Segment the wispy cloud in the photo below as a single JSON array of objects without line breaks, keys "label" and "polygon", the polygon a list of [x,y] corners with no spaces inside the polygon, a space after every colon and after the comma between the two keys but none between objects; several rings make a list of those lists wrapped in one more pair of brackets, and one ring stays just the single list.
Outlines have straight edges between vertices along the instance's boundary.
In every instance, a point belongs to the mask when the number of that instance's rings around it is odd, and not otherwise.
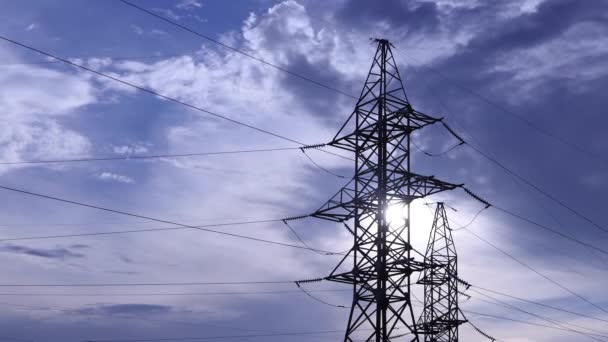
[{"label": "wispy cloud", "polygon": [[0,251],[17,254],[27,255],[49,259],[59,259],[82,258],[86,256],[84,254],[75,252],[70,250],[70,248],[65,248],[60,247],[54,248],[36,248],[18,245],[11,244],[8,244],[0,246]]},{"label": "wispy cloud", "polygon": [[168,313],[172,310],[171,306],[146,304],[116,304],[114,305],[100,305],[90,306],[77,310],[81,314],[105,314],[109,315],[124,314],[142,316]]},{"label": "wispy cloud", "polygon": [[202,3],[198,0],[181,0],[174,6],[176,7],[183,10],[188,10],[200,8],[202,7]]},{"label": "wispy cloud", "polygon": [[106,171],[99,174],[97,176],[98,179],[106,181],[115,181],[128,184],[130,183],[134,183],[135,181],[134,179],[128,176]]}]

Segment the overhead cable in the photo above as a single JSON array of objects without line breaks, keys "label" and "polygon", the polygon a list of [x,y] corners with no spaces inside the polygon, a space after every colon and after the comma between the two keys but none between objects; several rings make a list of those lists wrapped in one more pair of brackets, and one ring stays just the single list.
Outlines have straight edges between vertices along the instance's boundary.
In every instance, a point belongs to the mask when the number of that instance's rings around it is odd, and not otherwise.
[{"label": "overhead cable", "polygon": [[113,213],[142,219],[152,221],[174,225],[180,227],[133,230],[125,231],[101,232],[76,234],[56,235],[51,236],[25,237],[0,239],[0,241],[8,241],[27,240],[74,237],[79,236],[91,236],[130,233],[143,232],[183,229],[186,228],[194,229],[216,234],[234,237],[288,247],[314,251],[332,254],[334,252],[325,251],[317,249],[313,249],[303,246],[269,240],[232,233],[214,230],[205,227],[222,226],[234,224],[246,224],[266,222],[277,222],[290,219],[292,218],[261,220],[230,223],[213,224],[198,226],[188,225],[172,221],[128,212],[89,204],[85,203],[61,198],[32,192],[25,190],[0,185],[0,189],[11,191],[32,196],[89,208]]},{"label": "overhead cable", "polygon": [[458,310],[463,317],[472,328],[481,335],[493,342],[498,340],[496,339],[479,328],[468,319],[467,318],[462,309],[459,308]]},{"label": "overhead cable", "polygon": [[[161,98],[207,114],[233,123],[271,136],[303,146],[307,145],[296,140],[252,125],[202,108],[165,95],[145,87],[139,86],[124,80],[84,66],[25,44],[0,35],[0,39],[4,40],[13,44],[49,57],[53,58],[62,62],[105,78],[133,88],[146,93],[154,95]],[[350,159],[350,158],[325,150],[320,150],[326,153],[331,154],[346,159]]]},{"label": "overhead cable", "polygon": [[[576,144],[556,135],[539,125],[531,121],[525,116],[510,110],[504,106],[490,100],[486,97],[457,81],[445,75],[437,69],[427,65],[420,64],[422,67],[427,69],[438,75],[443,79],[470,94],[478,98],[487,104],[498,109],[502,112],[511,116],[521,121],[531,128],[552,139],[558,142],[601,162],[605,164],[607,162],[605,158],[589,151]],[[410,58],[416,60],[414,57],[404,54],[405,59]]]},{"label": "overhead cable", "polygon": [[328,169],[323,167],[317,163],[307,154],[305,149],[304,148],[300,148],[301,151],[308,160],[315,166],[319,169],[329,174],[342,179],[346,178],[345,176],[335,173]]},{"label": "overhead cable", "polygon": [[301,74],[288,69],[246,52],[242,50],[224,43],[218,40],[194,30],[166,17],[160,15],[125,0],[120,1],[134,8],[182,29],[232,51],[252,59],[286,73],[290,75],[315,84],[324,88],[354,99],[358,99],[357,97],[335,88],[320,82]]},{"label": "overhead cable", "polygon": [[567,292],[583,301],[601,311],[608,313],[608,311],[602,307],[594,303],[588,299],[567,287],[561,283],[539,271],[533,267],[514,256],[496,245],[470,230],[465,228],[464,230],[474,236],[478,239],[492,247],[522,266],[528,269],[533,272]]},{"label": "overhead cable", "polygon": [[37,160],[7,161],[1,161],[0,165],[11,165],[34,164],[61,163],[68,163],[89,162],[104,161],[127,160],[155,159],[188,157],[233,154],[255,153],[262,152],[267,152],[291,150],[301,149],[298,147],[285,147],[283,148],[253,149],[249,150],[238,150],[228,151],[206,152],[190,153],[174,154],[166,154],[144,155],[132,155],[100,157],[91,157],[67,159]]},{"label": "overhead cable", "polygon": [[[528,311],[484,293],[471,289],[473,291],[478,294],[490,299],[491,300],[486,300],[481,298],[475,297],[476,299],[502,307],[520,312],[538,318],[551,324],[553,324],[569,330],[574,333],[580,334],[601,342],[605,341],[597,338],[594,336],[608,337],[608,332],[606,332],[586,327],[576,324],[562,321],[551,318]],[[590,333],[571,328],[565,325],[570,325],[578,328],[588,330],[598,334]]]},{"label": "overhead cable", "polygon": [[527,299],[515,296],[501,292],[478,286],[479,285],[472,285],[472,287],[476,289],[486,291],[495,294],[507,297],[513,299],[543,307],[555,310],[574,315],[579,316],[606,323],[608,323],[608,319],[604,319],[586,314],[554,306],[542,303],[538,301],[534,301]]}]

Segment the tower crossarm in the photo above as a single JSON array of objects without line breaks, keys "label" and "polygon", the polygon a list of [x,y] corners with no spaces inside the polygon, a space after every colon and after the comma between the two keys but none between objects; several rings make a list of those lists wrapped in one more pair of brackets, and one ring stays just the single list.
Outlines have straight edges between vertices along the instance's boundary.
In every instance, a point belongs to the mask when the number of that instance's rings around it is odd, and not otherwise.
[{"label": "tower crossarm", "polygon": [[[354,180],[351,180],[333,196],[310,216],[337,222],[343,222],[353,218],[357,209],[362,210],[366,208],[373,210],[377,207],[377,191],[373,188],[366,192],[364,188],[357,192],[354,188]],[[453,190],[462,186],[462,184],[455,184],[443,181],[438,179],[433,176],[424,176],[402,170],[396,170],[391,178],[387,182],[387,187],[389,191],[387,194],[389,200],[399,203],[411,203],[414,199],[418,199],[444,191]],[[411,188],[410,194],[404,189]]]},{"label": "tower crossarm", "polygon": [[[422,128],[442,121],[442,118],[436,118],[416,110],[408,104],[388,114],[381,120],[387,123],[388,136],[389,140],[397,139],[404,135],[408,135],[417,130]],[[378,118],[363,124],[353,131],[348,133],[344,133],[345,125],[328,145],[332,146],[353,152],[356,152],[358,147],[359,152],[363,152],[377,145],[377,138]],[[365,112],[361,108],[365,104],[359,104],[351,116],[351,118],[355,117],[362,112]]]},{"label": "tower crossarm", "polygon": [[[403,170],[394,170],[393,175],[387,183],[389,188],[393,190],[389,192],[389,195],[393,201],[402,201],[405,203],[410,203],[415,199],[423,198],[444,191],[453,190],[462,187],[464,184],[455,184],[440,180],[432,176],[425,176]],[[410,191],[410,194],[404,191],[409,187]]]}]

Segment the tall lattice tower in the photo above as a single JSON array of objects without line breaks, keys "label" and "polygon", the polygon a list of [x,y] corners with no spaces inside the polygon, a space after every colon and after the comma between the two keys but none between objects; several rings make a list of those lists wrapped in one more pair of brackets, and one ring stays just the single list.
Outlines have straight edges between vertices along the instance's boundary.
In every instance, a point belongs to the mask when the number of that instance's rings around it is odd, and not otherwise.
[{"label": "tall lattice tower", "polygon": [[424,284],[424,308],[419,321],[419,330],[425,335],[425,341],[432,342],[458,342],[458,326],[466,321],[459,319],[458,292],[457,255],[445,209],[444,203],[437,203],[432,227],[425,255],[425,262],[436,267],[425,268],[418,283]]},{"label": "tall lattice tower", "polygon": [[[332,281],[353,284],[353,299],[344,341],[366,341],[387,342],[404,335],[411,336],[411,341],[419,341],[418,334],[410,299],[411,276],[413,272],[422,271],[427,265],[422,261],[415,260],[410,243],[410,203],[414,200],[442,191],[454,189],[459,186],[438,180],[431,176],[418,175],[411,171],[410,142],[412,132],[441,120],[414,110],[407,99],[399,72],[388,41],[384,39],[376,39],[377,49],[370,71],[354,111],[329,145],[354,153],[355,171],[353,179],[312,215],[316,217],[343,223],[354,237],[353,247],[326,279]],[[393,205],[403,207],[407,217],[402,224],[396,226],[388,221],[386,214],[388,208]]]}]

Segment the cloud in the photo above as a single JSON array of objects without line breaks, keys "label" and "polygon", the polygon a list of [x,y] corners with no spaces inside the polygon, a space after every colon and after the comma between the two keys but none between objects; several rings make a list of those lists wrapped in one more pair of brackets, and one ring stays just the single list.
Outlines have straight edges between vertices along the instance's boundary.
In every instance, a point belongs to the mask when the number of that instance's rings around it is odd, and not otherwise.
[{"label": "cloud", "polygon": [[[146,30],[140,26],[136,25],[131,25],[131,27],[134,33],[139,36],[147,34],[147,35],[159,37],[168,37],[169,33],[163,30],[158,29],[154,28],[149,30]],[[92,62],[92,59],[87,62]]]},{"label": "cloud", "polygon": [[176,13],[172,10],[171,9],[157,8],[153,8],[152,10],[160,13],[169,18],[178,22],[182,17],[183,16]]},{"label": "cloud", "polygon": [[97,176],[98,179],[106,181],[115,181],[123,183],[127,183],[128,184],[133,183],[136,181],[132,178],[124,175],[105,171],[107,172],[103,172],[98,175]]},{"label": "cloud", "polygon": [[382,6],[363,0],[344,1],[343,6],[336,12],[337,19],[341,21],[345,26],[355,26],[357,29],[369,31],[378,28],[389,31],[392,30],[404,30],[409,33],[428,32],[438,29],[440,12],[436,3],[429,1],[409,1],[395,0],[385,1]]},{"label": "cloud", "polygon": [[[8,161],[18,161],[26,159],[65,158],[80,156],[86,156],[91,147],[90,141],[78,132],[65,128],[55,120],[49,118],[35,117],[30,119],[18,118],[13,119],[11,118],[2,120],[6,125],[5,129],[0,132],[0,159]],[[0,172],[9,170],[15,167],[0,167]]]},{"label": "cloud", "polygon": [[24,246],[9,244],[7,244],[0,247],[0,251],[17,254],[27,255],[49,259],[63,259],[84,258],[85,256],[84,254],[71,251],[70,248],[74,249],[73,245],[69,248],[61,248],[59,247],[50,249],[40,248],[35,248]]},{"label": "cloud", "polygon": [[39,25],[35,23],[31,23],[33,24],[28,25],[25,30],[27,31],[31,31],[37,28],[38,26]]},{"label": "cloud", "polygon": [[145,31],[144,30],[143,28],[137,25],[131,25],[131,28],[134,30],[132,31],[138,35],[143,35]]},{"label": "cloud", "polygon": [[[76,112],[97,101],[94,87],[84,77],[38,67],[19,65],[4,67],[0,77],[0,85],[6,89],[0,97],[0,105],[3,109],[0,119],[4,127],[0,132],[0,160],[17,161],[24,159],[44,159],[86,155],[91,147],[90,141],[79,132],[64,126],[62,122],[64,118]],[[8,167],[1,167],[0,172],[7,171]]]},{"label": "cloud", "polygon": [[129,145],[113,146],[112,148],[113,152],[117,154],[125,155],[143,154],[149,152],[149,150],[146,146],[138,144],[132,144],[134,145]]},{"label": "cloud", "polygon": [[174,6],[177,8],[183,10],[188,10],[200,8],[203,6],[199,0],[181,0]]},{"label": "cloud", "polygon": [[170,313],[172,310],[171,306],[146,304],[117,304],[113,305],[103,305],[91,306],[84,308],[78,310],[78,313],[86,315],[91,314],[115,315],[124,314],[142,316],[162,314]]}]

